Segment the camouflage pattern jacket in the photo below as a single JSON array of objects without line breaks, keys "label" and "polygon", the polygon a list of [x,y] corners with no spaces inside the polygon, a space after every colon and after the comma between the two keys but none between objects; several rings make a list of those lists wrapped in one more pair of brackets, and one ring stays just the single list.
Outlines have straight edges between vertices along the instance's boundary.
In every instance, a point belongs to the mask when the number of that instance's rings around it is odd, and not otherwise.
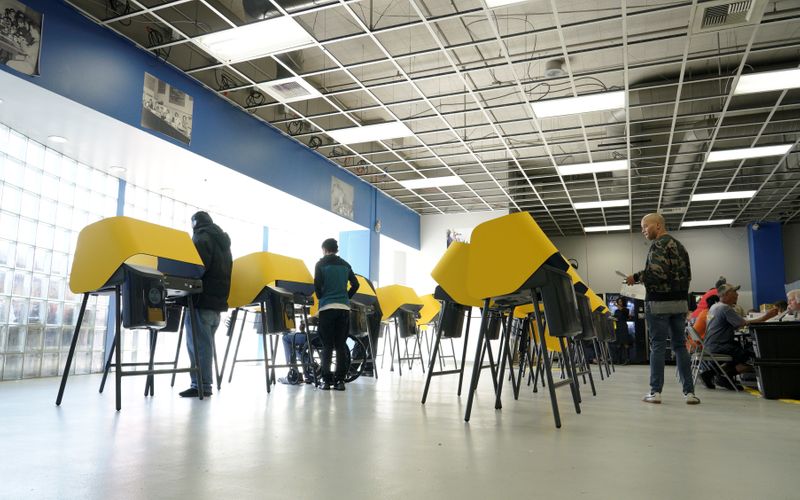
[{"label": "camouflage pattern jacket", "polygon": [[680,242],[667,233],[658,238],[652,243],[647,256],[645,269],[634,274],[635,281],[643,283],[647,291],[646,300],[651,301],[668,301],[687,300],[689,287],[691,279],[691,268],[688,254]]}]

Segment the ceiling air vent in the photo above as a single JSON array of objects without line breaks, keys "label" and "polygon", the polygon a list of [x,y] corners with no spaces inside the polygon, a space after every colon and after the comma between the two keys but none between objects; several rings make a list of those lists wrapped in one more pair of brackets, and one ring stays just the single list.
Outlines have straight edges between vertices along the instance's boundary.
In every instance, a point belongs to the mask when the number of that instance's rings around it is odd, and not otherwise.
[{"label": "ceiling air vent", "polygon": [[762,17],[767,0],[742,0],[738,1],[722,0],[703,3],[698,6],[693,25],[693,33],[710,32],[733,28],[758,24]]},{"label": "ceiling air vent", "polygon": [[293,77],[291,78],[281,79],[259,84],[258,88],[264,91],[277,100],[283,103],[287,103],[321,97],[322,94],[300,77]]}]

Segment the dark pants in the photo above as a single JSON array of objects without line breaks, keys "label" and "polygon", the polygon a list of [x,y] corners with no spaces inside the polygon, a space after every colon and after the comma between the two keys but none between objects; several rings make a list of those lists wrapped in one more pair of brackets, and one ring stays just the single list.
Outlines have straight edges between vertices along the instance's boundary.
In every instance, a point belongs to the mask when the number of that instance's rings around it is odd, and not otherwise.
[{"label": "dark pants", "polygon": [[[349,310],[335,309],[320,311],[318,331],[322,344],[321,359],[321,368],[323,381],[332,384],[338,381],[344,381],[347,369],[348,350],[346,342],[349,326]],[[332,374],[330,369],[332,353],[335,349],[337,359],[336,374]]]}]

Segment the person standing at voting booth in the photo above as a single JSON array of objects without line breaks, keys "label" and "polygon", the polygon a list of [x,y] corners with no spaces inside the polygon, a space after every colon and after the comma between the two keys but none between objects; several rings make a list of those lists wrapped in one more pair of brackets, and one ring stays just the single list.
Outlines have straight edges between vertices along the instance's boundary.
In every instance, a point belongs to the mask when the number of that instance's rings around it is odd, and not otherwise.
[{"label": "person standing at voting booth", "polygon": [[203,287],[202,293],[193,296],[197,321],[187,321],[187,349],[194,368],[194,352],[196,348],[202,377],[202,388],[198,387],[196,373],[191,372],[191,387],[180,393],[180,397],[198,397],[201,389],[205,398],[212,394],[213,375],[212,370],[214,333],[219,325],[221,312],[227,311],[232,269],[231,240],[227,233],[214,223],[209,214],[200,210],[192,216],[193,242],[203,262],[205,269],[202,279]]},{"label": "person standing at voting booth", "polygon": [[667,232],[664,217],[654,212],[645,216],[641,221],[642,234],[652,243],[647,256],[645,268],[641,271],[626,277],[626,284],[643,283],[646,289],[645,308],[645,317],[650,337],[650,392],[643,397],[643,402],[654,403],[661,403],[661,394],[664,383],[664,368],[667,338],[670,339],[682,385],[686,404],[699,404],[700,400],[695,396],[689,356],[684,344],[685,334],[685,318],[688,311],[688,296],[691,277],[691,268],[689,256],[682,244]]},{"label": "person standing at voting booth", "polygon": [[[348,350],[346,342],[349,328],[350,300],[356,293],[359,287],[358,281],[349,264],[338,256],[338,244],[335,239],[329,238],[322,242],[323,257],[315,265],[314,285],[319,307],[319,319],[318,334],[322,343],[321,361],[322,381],[319,389],[328,390],[333,389],[341,391],[345,390],[344,380],[346,375]],[[332,353],[335,350],[337,356],[336,373],[332,374],[330,369]],[[346,288],[349,281],[350,289]]]}]

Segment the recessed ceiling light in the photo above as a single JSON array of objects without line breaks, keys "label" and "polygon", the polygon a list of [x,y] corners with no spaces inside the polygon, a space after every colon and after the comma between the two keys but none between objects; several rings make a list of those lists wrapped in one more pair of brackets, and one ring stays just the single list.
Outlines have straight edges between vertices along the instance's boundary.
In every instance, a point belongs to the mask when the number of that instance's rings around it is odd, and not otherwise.
[{"label": "recessed ceiling light", "polygon": [[276,18],[270,19],[197,37],[193,39],[196,44],[222,62],[229,63],[234,63],[267,56],[273,54],[295,50],[313,45],[316,41],[298,22],[288,15]]},{"label": "recessed ceiling light", "polygon": [[719,200],[734,199],[751,198],[756,194],[756,190],[744,190],[742,191],[737,191],[717,192],[696,194],[692,195],[691,200],[692,202],[703,201]]},{"label": "recessed ceiling light", "polygon": [[629,206],[629,200],[625,199],[623,200],[597,201],[593,202],[584,202],[574,203],[574,208],[579,210],[582,209],[607,208],[616,207],[625,207]]},{"label": "recessed ceiling light", "polygon": [[741,95],[746,94],[780,90],[800,87],[800,69],[790,69],[788,70],[772,71],[743,75],[739,78],[733,95]]},{"label": "recessed ceiling light", "polygon": [[466,184],[459,176],[447,176],[445,177],[439,177],[418,179],[399,181],[400,184],[409,189],[418,189],[436,187],[453,186]]},{"label": "recessed ceiling light", "polygon": [[533,102],[531,105],[537,118],[541,118],[570,115],[589,112],[621,108],[625,107],[626,100],[625,95],[625,91],[613,91],[573,97]]},{"label": "recessed ceiling light", "polygon": [[379,124],[333,130],[327,132],[333,139],[342,144],[352,144],[390,139],[413,136],[414,134],[403,122],[388,122]]},{"label": "recessed ceiling light", "polygon": [[126,168],[121,166],[110,166],[107,170],[111,173],[124,173],[126,170]]},{"label": "recessed ceiling light", "polygon": [[558,173],[563,176],[570,175],[576,175],[614,171],[628,169],[628,160],[615,160],[611,161],[566,165],[557,166]]},{"label": "recessed ceiling light", "polygon": [[51,135],[46,139],[51,142],[59,144],[63,144],[68,142],[68,141],[65,137],[56,135]]},{"label": "recessed ceiling light", "polygon": [[585,232],[596,232],[617,231],[630,230],[630,225],[612,225],[610,226],[597,226],[585,227],[583,228]]},{"label": "recessed ceiling light", "polygon": [[321,97],[321,93],[301,77],[293,77],[266,82],[257,85],[258,88],[266,92],[280,102],[287,103]]},{"label": "recessed ceiling light", "polygon": [[528,1],[529,0],[485,0],[487,5],[490,9],[514,4],[521,3]]},{"label": "recessed ceiling light", "polygon": [[725,225],[729,225],[733,223],[733,219],[717,219],[719,220],[691,221],[686,221],[682,222],[681,227],[691,227],[708,226]]},{"label": "recessed ceiling light", "polygon": [[713,151],[708,154],[707,162],[713,162],[734,160],[773,156],[781,156],[787,153],[793,146],[793,144],[785,144],[781,145],[767,146]]}]

